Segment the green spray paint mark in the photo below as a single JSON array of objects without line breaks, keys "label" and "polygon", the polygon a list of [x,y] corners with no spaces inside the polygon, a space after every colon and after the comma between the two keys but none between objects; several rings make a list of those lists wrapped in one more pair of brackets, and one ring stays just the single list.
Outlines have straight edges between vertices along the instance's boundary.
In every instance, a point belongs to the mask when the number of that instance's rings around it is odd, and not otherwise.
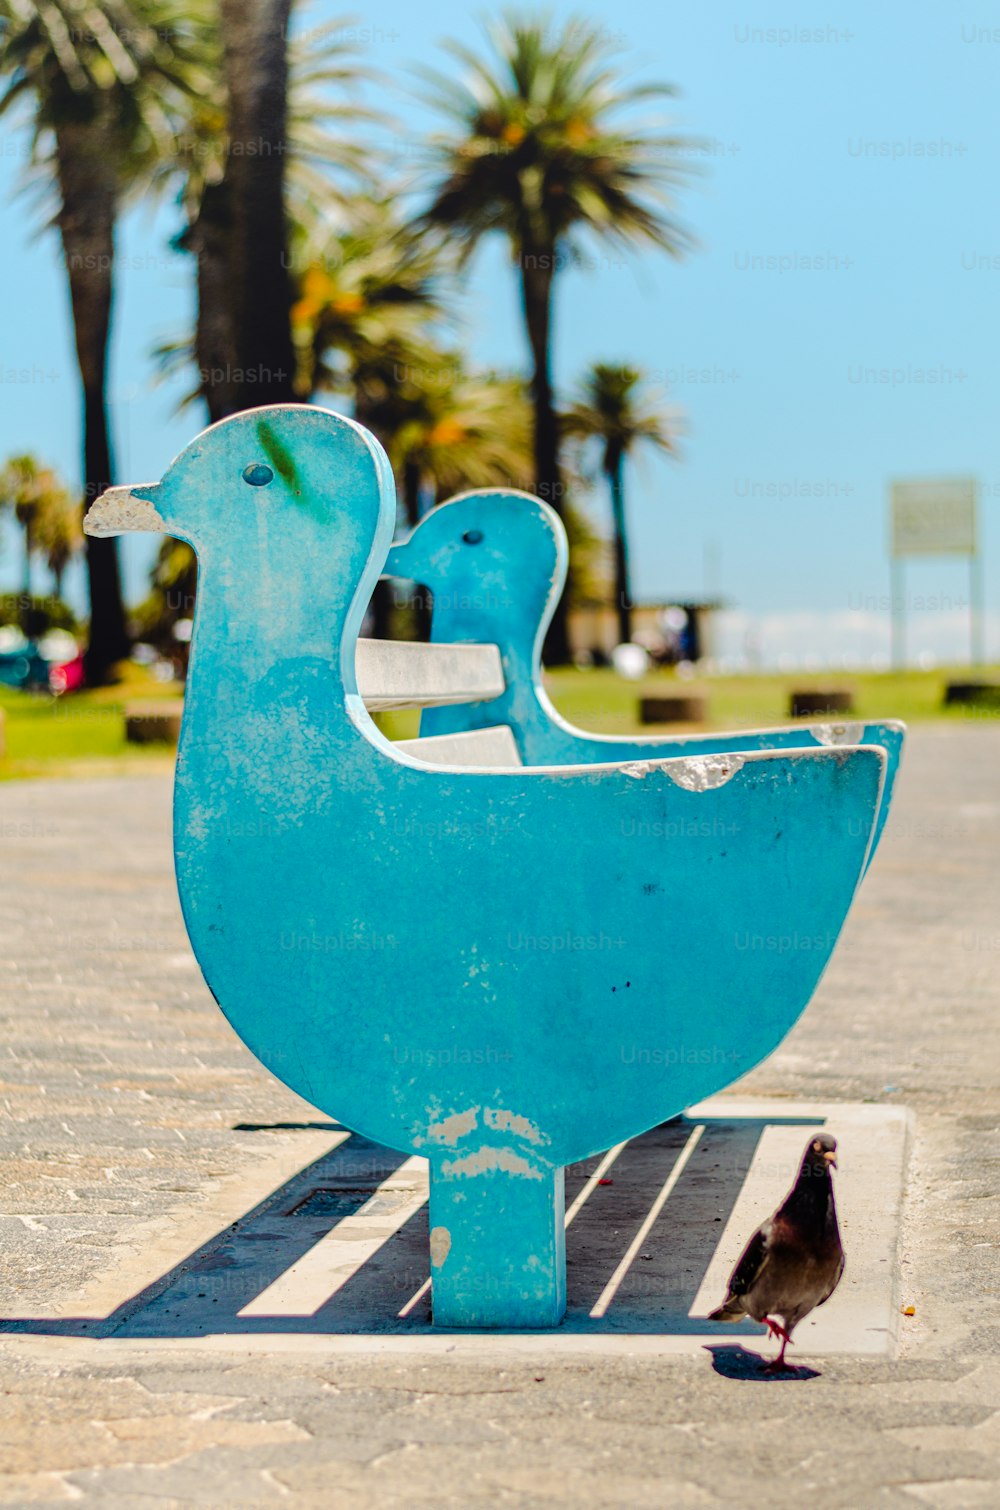
[{"label": "green spray paint mark", "polygon": [[266,455],[276,471],[292,490],[299,492],[295,487],[296,477],[295,464],[290,452],[267,420],[260,420],[257,427],[258,436]]}]

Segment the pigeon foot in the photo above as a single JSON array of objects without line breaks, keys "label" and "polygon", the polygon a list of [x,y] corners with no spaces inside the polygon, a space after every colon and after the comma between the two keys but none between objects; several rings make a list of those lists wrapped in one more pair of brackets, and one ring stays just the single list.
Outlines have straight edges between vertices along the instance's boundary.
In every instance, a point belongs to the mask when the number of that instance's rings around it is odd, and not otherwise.
[{"label": "pigeon foot", "polygon": [[773,1372],[782,1370],[786,1367],[785,1358],[785,1351],[787,1346],[791,1341],[791,1336],[787,1329],[771,1317],[764,1317],[769,1333],[769,1337],[781,1339],[781,1345],[778,1357],[766,1365],[766,1371]]}]

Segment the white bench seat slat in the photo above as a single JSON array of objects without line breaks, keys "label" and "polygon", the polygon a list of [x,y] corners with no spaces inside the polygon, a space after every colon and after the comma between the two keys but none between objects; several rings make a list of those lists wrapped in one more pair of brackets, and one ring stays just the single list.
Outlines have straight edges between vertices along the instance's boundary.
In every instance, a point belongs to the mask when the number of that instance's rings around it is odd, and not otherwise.
[{"label": "white bench seat slat", "polygon": [[451,734],[396,741],[395,748],[406,750],[414,758],[433,765],[460,765],[473,768],[506,769],[521,767],[523,763],[515,737],[510,727],[505,724]]},{"label": "white bench seat slat", "polygon": [[491,644],[437,644],[358,639],[356,669],[360,693],[367,707],[376,711],[396,708],[441,706],[487,700],[500,696],[506,690],[499,647]]}]

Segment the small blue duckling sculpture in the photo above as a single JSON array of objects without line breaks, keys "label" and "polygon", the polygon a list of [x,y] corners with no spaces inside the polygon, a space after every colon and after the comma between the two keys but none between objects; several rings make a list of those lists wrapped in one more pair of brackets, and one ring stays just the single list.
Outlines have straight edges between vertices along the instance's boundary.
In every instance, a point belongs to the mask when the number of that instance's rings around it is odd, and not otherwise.
[{"label": "small blue duckling sculpture", "polygon": [[429,1159],[434,1322],[451,1326],[554,1326],[565,1308],[563,1166],[646,1129],[742,1074],[776,1046],[810,998],[856,890],[880,805],[884,752],[864,747],[497,772],[430,766],[388,742],[376,729],[359,694],[354,664],[359,626],[390,546],[395,514],[392,476],[382,448],[359,424],[303,405],[239,413],[207,430],[178,457],[158,484],[111,489],[92,505],[86,528],[96,535],[151,528],[190,542],[199,557],[199,593],[176,777],[174,842],[178,886],[190,941],[213,996],[252,1052],[302,1097],[366,1136]]},{"label": "small blue duckling sculpture", "polygon": [[503,663],[507,690],[497,700],[424,710],[421,720],[421,735],[435,736],[502,724],[511,727],[526,764],[570,763],[699,755],[841,743],[872,744],[886,750],[886,779],[872,853],[880,840],[888,814],[905,738],[905,724],[894,722],[800,725],[762,730],[644,737],[600,735],[574,728],[554,707],[541,684],[541,653],[546,631],[565,583],[569,556],[565,529],[554,509],[536,497],[513,489],[469,491],[433,509],[405,541],[392,547],[386,565],[387,574],[416,581],[433,593],[432,640],[445,643],[473,642],[497,644]]}]

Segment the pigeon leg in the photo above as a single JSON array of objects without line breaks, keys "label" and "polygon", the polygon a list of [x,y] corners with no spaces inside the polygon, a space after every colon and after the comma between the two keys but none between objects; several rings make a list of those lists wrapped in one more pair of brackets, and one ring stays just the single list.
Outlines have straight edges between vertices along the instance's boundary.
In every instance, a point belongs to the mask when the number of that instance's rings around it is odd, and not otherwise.
[{"label": "pigeon leg", "polygon": [[769,1317],[764,1317],[769,1330],[769,1337],[781,1338],[781,1345],[778,1357],[766,1365],[768,1371],[777,1371],[785,1368],[785,1350],[791,1339],[789,1331],[775,1320]]}]

